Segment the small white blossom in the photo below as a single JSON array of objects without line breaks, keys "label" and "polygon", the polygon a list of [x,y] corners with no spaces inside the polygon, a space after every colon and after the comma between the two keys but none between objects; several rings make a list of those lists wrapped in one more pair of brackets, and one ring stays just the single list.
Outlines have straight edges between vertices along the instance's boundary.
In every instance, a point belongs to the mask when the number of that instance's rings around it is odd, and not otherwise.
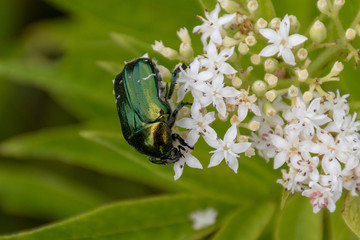
[{"label": "small white blossom", "polygon": [[209,208],[205,210],[198,210],[194,212],[191,213],[189,217],[193,222],[193,226],[192,226],[194,230],[199,230],[207,227],[214,224],[216,222],[217,212],[216,210],[212,208]]},{"label": "small white blossom", "polygon": [[331,119],[320,111],[320,100],[322,99],[318,98],[314,99],[309,106],[310,107],[306,107],[306,104],[302,101],[300,97],[298,97],[297,100],[298,107],[290,109],[298,121],[297,127],[299,130],[303,130],[304,137],[305,136],[314,136],[314,128],[322,125],[331,121]]},{"label": "small white blossom", "polygon": [[294,55],[291,50],[291,48],[300,44],[306,41],[307,39],[306,37],[299,34],[294,34],[289,37],[290,23],[288,15],[287,14],[281,22],[279,29],[275,31],[275,30],[269,28],[263,29],[258,30],[264,37],[268,39],[271,44],[263,49],[259,54],[259,56],[269,57],[274,55],[278,52],[278,56],[282,56],[283,60],[290,65],[295,65],[295,59]]},{"label": "small white blossom", "polygon": [[183,128],[189,129],[190,131],[187,136],[186,141],[190,146],[194,146],[201,134],[216,134],[215,131],[208,125],[211,123],[215,120],[215,112],[211,112],[204,115],[204,117],[201,111],[201,106],[198,100],[196,99],[195,98],[193,105],[192,103],[191,112],[191,118],[183,118],[177,121],[176,120],[176,125]]},{"label": "small white blossom", "polygon": [[228,86],[224,87],[224,76],[221,74],[217,74],[213,79],[211,84],[203,85],[197,89],[205,93],[203,97],[199,100],[204,108],[212,103],[213,105],[222,116],[226,116],[226,104],[224,100],[227,97],[234,97],[239,94],[239,91],[232,87]]},{"label": "small white blossom", "polygon": [[191,150],[187,148],[186,151],[183,151],[183,155],[178,161],[174,163],[174,172],[175,170],[174,180],[176,180],[181,177],[185,164],[192,168],[196,168],[201,169],[203,168],[199,160],[191,154]]},{"label": "small white blossom", "polygon": [[204,82],[212,78],[213,77],[213,73],[209,71],[200,71],[201,69],[200,63],[198,59],[196,57],[193,62],[189,65],[187,69],[183,70],[181,67],[181,71],[177,80],[177,83],[183,83],[180,87],[177,93],[178,96],[177,101],[178,102],[182,101],[185,96],[187,92],[191,91],[199,85],[204,84]]},{"label": "small white blossom", "polygon": [[319,212],[322,208],[326,207],[328,208],[330,212],[334,212],[336,207],[334,200],[332,199],[333,195],[331,192],[330,188],[325,188],[315,182],[310,182],[309,185],[311,189],[308,189],[302,192],[302,195],[311,198],[310,203],[312,204],[313,208],[313,212],[315,213]]},{"label": "small white blossom", "polygon": [[238,154],[246,151],[251,145],[251,143],[247,142],[235,143],[237,132],[236,126],[234,123],[227,131],[224,136],[224,140],[222,140],[213,135],[205,135],[204,138],[208,145],[217,149],[209,153],[213,153],[212,158],[211,156],[209,167],[217,166],[225,157],[226,164],[237,173],[238,166],[238,162],[237,158],[240,157]]},{"label": "small white blossom", "polygon": [[202,34],[201,39],[204,46],[208,45],[207,44],[207,40],[209,37],[212,42],[216,44],[221,45],[222,41],[222,32],[224,31],[223,26],[230,23],[235,18],[236,14],[237,13],[231,14],[226,14],[219,18],[220,6],[221,5],[217,4],[214,10],[209,13],[206,9],[205,11],[205,15],[207,19],[200,17],[204,24],[194,27],[193,31],[194,33],[198,32],[198,33]]},{"label": "small white blossom", "polygon": [[237,72],[230,64],[225,61],[232,56],[234,51],[234,46],[230,49],[224,48],[219,54],[216,47],[213,43],[209,43],[209,44],[206,48],[207,55],[206,53],[207,58],[204,58],[200,60],[202,67],[214,72],[214,73],[218,73],[219,72],[223,74],[234,74]]}]

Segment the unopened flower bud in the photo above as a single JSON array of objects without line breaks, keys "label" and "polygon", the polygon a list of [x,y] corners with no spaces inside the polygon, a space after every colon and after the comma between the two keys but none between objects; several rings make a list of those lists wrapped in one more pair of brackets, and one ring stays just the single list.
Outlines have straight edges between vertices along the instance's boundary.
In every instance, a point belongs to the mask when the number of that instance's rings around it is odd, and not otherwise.
[{"label": "unopened flower bud", "polygon": [[289,16],[290,26],[290,33],[295,33],[299,31],[300,27],[300,23],[297,18],[296,16],[292,15]]},{"label": "unopened flower bud", "polygon": [[191,39],[189,34],[187,28],[183,27],[185,28],[181,28],[178,32],[177,30],[177,34],[180,39],[183,43],[191,43]]},{"label": "unopened flower bud", "polygon": [[190,112],[190,109],[187,107],[185,106],[182,108],[181,109],[178,113],[178,116],[181,117],[189,116]]},{"label": "unopened flower bud", "polygon": [[341,62],[337,61],[336,61],[333,66],[330,72],[330,75],[335,76],[337,76],[342,70],[343,72],[344,66]]},{"label": "unopened flower bud", "polygon": [[240,123],[240,121],[237,115],[233,115],[230,120],[230,122],[233,126],[233,124],[239,125]]},{"label": "unopened flower bud", "polygon": [[276,86],[278,81],[278,77],[270,73],[266,73],[264,79],[268,84],[270,88],[272,88]]},{"label": "unopened flower bud", "polygon": [[318,0],[317,5],[318,8],[320,12],[326,14],[328,10],[328,5],[326,0]]},{"label": "unopened flower bud", "polygon": [[242,80],[240,78],[236,77],[232,79],[232,83],[233,87],[237,88],[241,88],[240,87],[242,84]]},{"label": "unopened flower bud", "polygon": [[309,75],[307,69],[301,69],[303,70],[298,70],[296,71],[297,77],[297,79],[301,82],[303,82],[307,80]]},{"label": "unopened flower bud", "polygon": [[356,35],[356,31],[354,29],[350,28],[348,28],[345,33],[345,36],[346,40],[351,41],[353,41],[355,39]]},{"label": "unopened flower bud", "polygon": [[308,51],[304,48],[300,48],[297,52],[297,56],[300,60],[304,60],[306,59],[308,55]]},{"label": "unopened flower bud", "polygon": [[265,101],[263,105],[263,112],[264,112],[266,116],[271,117],[275,115],[276,113],[276,111],[272,104],[273,103],[271,103],[267,101]]},{"label": "unopened flower bud", "polygon": [[166,47],[163,45],[162,41],[155,41],[155,43],[156,44],[152,45],[153,49],[161,54],[165,57],[171,60],[174,60],[178,58],[178,54],[176,50]]},{"label": "unopened flower bud", "polygon": [[186,58],[187,59],[188,59],[192,60],[194,56],[194,52],[192,47],[190,43],[188,43],[182,42],[184,43],[181,43],[179,50],[180,55]]},{"label": "unopened flower bud", "polygon": [[240,10],[241,9],[240,4],[234,1],[228,0],[218,0],[218,1],[223,9],[227,12],[230,13],[234,13]]},{"label": "unopened flower bud", "polygon": [[355,30],[356,30],[358,36],[360,36],[360,24],[358,24],[355,26]]},{"label": "unopened flower bud", "polygon": [[249,147],[245,152],[245,156],[247,157],[251,157],[255,155],[255,149],[251,147]]},{"label": "unopened flower bud", "polygon": [[249,130],[253,131],[257,131],[260,127],[260,123],[258,121],[254,120],[252,120],[251,122],[250,120],[249,126],[248,124]]},{"label": "unopened flower bud", "polygon": [[249,49],[248,45],[242,42],[241,42],[238,47],[238,50],[241,55],[246,55],[248,53]]},{"label": "unopened flower bud", "polygon": [[249,136],[243,135],[238,135],[237,137],[237,141],[240,142],[248,142],[249,138]]},{"label": "unopened flower bud", "polygon": [[275,90],[269,90],[271,91],[267,91],[265,94],[266,99],[271,102],[273,102],[277,96],[277,94]]},{"label": "unopened flower bud", "polygon": [[277,70],[278,70],[279,66],[279,62],[275,59],[273,58],[269,58],[265,60],[264,64],[264,68],[266,72],[273,73]]},{"label": "unopened flower bud", "polygon": [[172,75],[170,71],[165,67],[161,65],[157,65],[157,67],[162,78],[171,78],[171,74]]},{"label": "unopened flower bud", "polygon": [[279,29],[280,23],[281,23],[281,19],[279,18],[274,18],[270,21],[269,26],[269,27],[275,30],[275,29]]},{"label": "unopened flower bud", "polygon": [[310,32],[309,32],[311,40],[316,43],[319,43],[325,40],[327,36],[327,30],[325,26],[321,21],[317,20],[312,26],[310,29]]},{"label": "unopened flower bud", "polygon": [[346,0],[334,0],[334,4],[333,7],[334,5],[334,10],[338,10],[344,5],[345,1]]},{"label": "unopened flower bud", "polygon": [[297,97],[299,92],[299,89],[293,85],[291,85],[288,90],[288,96],[291,97]]},{"label": "unopened flower bud", "polygon": [[259,97],[264,95],[265,94],[267,90],[267,86],[265,82],[261,80],[259,80],[255,81],[252,85],[252,90],[258,97],[259,95]]},{"label": "unopened flower bud", "polygon": [[245,43],[249,46],[254,46],[257,42],[254,36],[247,36],[245,39]]},{"label": "unopened flower bud", "polygon": [[255,65],[259,65],[261,61],[261,57],[259,55],[255,54],[251,56],[250,59],[251,63]]},{"label": "unopened flower bud", "polygon": [[238,44],[239,42],[239,41],[234,39],[227,36],[224,37],[226,38],[224,38],[222,43],[225,48],[230,48]]},{"label": "unopened flower bud", "polygon": [[255,12],[258,8],[258,2],[255,0],[250,0],[247,5],[247,9],[248,8],[250,12]]},{"label": "unopened flower bud", "polygon": [[268,24],[266,20],[262,18],[259,18],[256,23],[255,25],[255,29],[258,31],[260,29],[266,28],[267,24]]},{"label": "unopened flower bud", "polygon": [[226,112],[225,116],[224,116],[219,113],[218,116],[219,119],[224,122],[228,120],[229,114],[230,113]]},{"label": "unopened flower bud", "polygon": [[314,94],[310,91],[306,91],[306,93],[305,91],[302,97],[304,101],[309,102],[311,99],[312,101],[313,95]]}]

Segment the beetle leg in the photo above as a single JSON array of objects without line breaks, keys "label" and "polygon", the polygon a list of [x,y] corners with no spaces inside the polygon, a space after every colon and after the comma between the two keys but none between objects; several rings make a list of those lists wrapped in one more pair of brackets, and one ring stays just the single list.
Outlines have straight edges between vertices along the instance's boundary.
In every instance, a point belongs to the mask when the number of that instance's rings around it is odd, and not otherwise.
[{"label": "beetle leg", "polygon": [[[179,148],[183,146],[180,146],[182,145],[187,147],[193,150],[194,148],[188,145],[185,141],[179,134],[175,133],[171,135],[173,136],[172,137],[175,141],[175,139],[179,141],[180,143],[181,144],[179,147]],[[184,148],[183,150],[185,150]]]},{"label": "beetle leg", "polygon": [[169,90],[166,95],[167,97],[167,99],[170,99],[171,98],[174,91],[177,79],[178,74],[181,70],[181,69],[185,70],[187,67],[187,65],[183,64],[182,65],[176,68],[173,73],[171,77],[171,81]]},{"label": "beetle leg", "polygon": [[172,113],[167,124],[170,127],[168,128],[172,128],[172,127],[174,124],[178,113],[181,109],[182,108],[186,105],[192,105],[192,103],[187,102],[184,102],[180,103]]},{"label": "beetle leg", "polygon": [[157,164],[159,164],[166,165],[177,161],[178,159],[175,160],[171,159],[163,159],[157,160],[156,158],[150,157],[149,159],[152,163]]}]

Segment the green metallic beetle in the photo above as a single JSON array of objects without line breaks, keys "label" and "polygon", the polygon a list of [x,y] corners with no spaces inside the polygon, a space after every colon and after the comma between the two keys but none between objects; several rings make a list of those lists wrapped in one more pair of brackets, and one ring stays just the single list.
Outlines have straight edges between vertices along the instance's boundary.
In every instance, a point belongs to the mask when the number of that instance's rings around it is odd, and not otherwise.
[{"label": "green metallic beetle", "polygon": [[[157,164],[167,164],[172,163],[180,159],[183,155],[182,151],[185,151],[185,147],[191,148],[177,133],[172,133],[171,129],[175,122],[177,114],[184,105],[191,105],[191,103],[180,103],[173,112],[167,100],[173,95],[177,74],[180,72],[179,67],[172,75],[171,83],[169,88],[168,84],[164,87],[159,73],[153,61],[147,58],[140,58],[126,64],[122,72],[116,76],[114,83],[115,100],[123,134],[126,141],[138,151],[148,156],[150,161]],[[174,141],[178,139],[179,143],[177,147],[172,146]]]}]

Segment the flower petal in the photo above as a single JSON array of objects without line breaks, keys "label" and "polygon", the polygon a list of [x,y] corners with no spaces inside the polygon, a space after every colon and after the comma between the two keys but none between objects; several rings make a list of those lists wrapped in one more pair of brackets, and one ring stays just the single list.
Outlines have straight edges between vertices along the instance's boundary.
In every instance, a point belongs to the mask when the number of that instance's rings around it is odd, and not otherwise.
[{"label": "flower petal", "polygon": [[232,125],[227,131],[225,134],[224,138],[224,142],[227,143],[231,143],[236,139],[237,133],[237,129],[236,124],[232,124]]},{"label": "flower petal", "polygon": [[224,158],[224,156],[223,151],[219,151],[215,152],[212,156],[210,160],[210,162],[208,166],[209,167],[207,168],[212,167],[219,165],[220,163]]},{"label": "flower petal", "polygon": [[224,74],[233,74],[237,72],[237,70],[235,70],[229,63],[223,62],[225,63],[222,63],[219,69],[220,72]]},{"label": "flower petal", "polygon": [[186,155],[186,161],[185,161],[188,166],[192,168],[194,168],[203,169],[203,168],[199,160],[195,157],[189,153],[189,154]]},{"label": "flower petal", "polygon": [[292,47],[296,46],[306,41],[308,38],[302,35],[298,34],[294,34],[290,36],[289,35],[288,41],[288,45],[289,43],[290,47]]},{"label": "flower petal", "polygon": [[182,160],[180,160],[174,163],[174,172],[175,170],[174,180],[176,180],[180,178],[183,172],[184,166],[184,161]]},{"label": "flower petal", "polygon": [[275,156],[274,161],[274,169],[276,169],[280,167],[284,164],[287,159],[287,153],[286,151],[282,151],[280,152]]},{"label": "flower petal", "polygon": [[287,38],[289,35],[290,25],[290,21],[287,13],[281,22],[279,28],[279,32],[283,38]]},{"label": "flower petal", "polygon": [[259,30],[260,34],[269,40],[269,42],[273,43],[277,41],[279,39],[278,34],[277,32],[272,29],[268,28],[264,28],[266,29],[261,29]]},{"label": "flower petal", "polygon": [[282,57],[285,62],[290,65],[294,65],[296,64],[295,62],[295,58],[290,48],[284,48],[281,54]]},{"label": "flower petal", "polygon": [[238,165],[238,161],[236,157],[230,154],[229,154],[226,160],[227,161],[227,165],[236,173],[237,173],[238,167],[239,163]]},{"label": "flower petal", "polygon": [[238,154],[238,153],[242,153],[246,151],[251,145],[251,143],[249,142],[241,142],[239,143],[234,143],[231,147],[231,151]]},{"label": "flower petal", "polygon": [[280,50],[279,45],[275,44],[270,44],[272,45],[269,45],[262,49],[260,53],[259,52],[259,56],[268,57],[275,55]]}]

